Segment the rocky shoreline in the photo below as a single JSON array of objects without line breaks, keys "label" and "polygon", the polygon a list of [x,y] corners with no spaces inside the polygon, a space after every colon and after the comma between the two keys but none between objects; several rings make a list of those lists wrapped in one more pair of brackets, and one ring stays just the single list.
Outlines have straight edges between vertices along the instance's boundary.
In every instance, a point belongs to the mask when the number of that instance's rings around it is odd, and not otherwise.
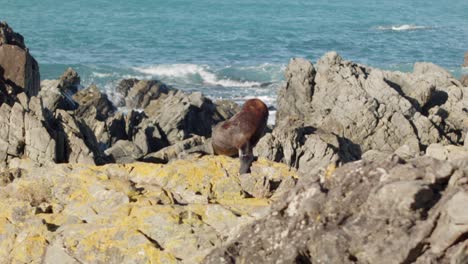
[{"label": "rocky shoreline", "polygon": [[186,93],[156,80],[123,79],[115,89],[115,94],[104,94],[97,86],[81,87],[79,73],[70,68],[56,80],[40,80],[39,66],[28,50],[21,35],[15,32],[5,23],[0,23],[0,209],[0,259],[6,263],[371,263],[468,263],[468,85],[465,78],[458,80],[445,70],[431,63],[416,63],[412,73],[389,72],[344,60],[335,52],[326,53],[315,65],[304,59],[292,59],[285,72],[286,85],[279,91],[276,124],[260,141],[254,150],[258,160],[253,163],[252,173],[239,175],[238,159],[219,156],[186,154],[186,150],[205,144],[214,125],[232,117],[240,108],[232,101],[213,101],[198,92]]}]

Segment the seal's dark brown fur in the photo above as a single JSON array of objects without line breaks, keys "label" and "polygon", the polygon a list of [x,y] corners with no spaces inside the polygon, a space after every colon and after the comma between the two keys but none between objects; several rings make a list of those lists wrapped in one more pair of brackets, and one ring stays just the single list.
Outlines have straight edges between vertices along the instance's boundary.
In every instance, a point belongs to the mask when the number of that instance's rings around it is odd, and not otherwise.
[{"label": "seal's dark brown fur", "polygon": [[219,124],[214,129],[212,135],[212,145],[215,154],[234,156],[238,153],[241,163],[240,173],[246,173],[250,171],[250,166],[253,160],[252,150],[265,131],[268,117],[268,108],[260,99],[251,99],[246,101],[239,113],[238,113],[230,119]]}]

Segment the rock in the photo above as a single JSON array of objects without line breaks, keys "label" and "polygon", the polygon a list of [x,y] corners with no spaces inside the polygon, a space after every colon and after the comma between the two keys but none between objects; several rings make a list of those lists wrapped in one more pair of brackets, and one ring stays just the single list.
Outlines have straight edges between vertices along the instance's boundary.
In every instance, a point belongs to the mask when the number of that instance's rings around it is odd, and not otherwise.
[{"label": "rock", "polygon": [[181,155],[183,155],[184,151],[188,150],[201,145],[206,144],[207,140],[203,137],[195,135],[193,137],[183,140],[172,145],[161,149],[159,151],[148,154],[140,160],[147,162],[160,163],[166,163],[172,160],[177,158]]},{"label": "rock", "polygon": [[277,123],[286,118],[291,118],[304,119],[304,114],[303,110],[309,108],[314,92],[315,81],[314,80],[316,73],[314,66],[307,60],[300,58],[295,58],[290,61],[285,73],[285,77],[288,81],[285,87],[279,91],[278,98],[278,110],[276,116]]},{"label": "rock", "polygon": [[468,101],[465,97],[468,92],[450,73],[435,65],[428,63],[416,63],[412,73],[388,72],[343,60],[336,52],[330,52],[323,56],[315,66],[303,59],[292,59],[285,73],[287,84],[279,91],[278,102],[277,123],[281,123],[284,119],[291,118],[303,122],[305,126],[310,126],[338,136],[359,147],[362,153],[373,150],[391,154],[403,146],[407,146],[405,152],[411,156],[417,155],[432,143],[451,144],[462,144],[468,119],[464,110]]},{"label": "rock", "polygon": [[12,158],[26,156],[32,160],[40,164],[44,164],[55,161],[55,150],[56,144],[54,139],[50,137],[49,133],[43,124],[44,119],[42,110],[38,98],[33,98],[28,107],[32,110],[24,109],[20,103],[16,103],[11,107],[7,104],[1,104],[0,109],[0,167],[7,165]]},{"label": "rock", "polygon": [[133,131],[131,139],[143,152],[145,155],[149,153],[155,152],[170,145],[164,135],[156,121],[148,119],[144,119],[137,127],[132,128]]},{"label": "rock", "polygon": [[278,123],[273,132],[266,135],[261,139],[254,150],[254,155],[262,157],[279,162],[282,162],[303,172],[313,175],[325,169],[332,164],[336,165],[358,159],[361,156],[359,148],[339,138],[335,135],[310,126],[305,126],[304,123],[289,119],[283,119],[279,125]]},{"label": "rock", "polygon": [[444,146],[440,144],[431,144],[428,148],[426,152],[426,156],[427,155],[440,160],[449,160],[464,159],[468,159],[468,149],[461,146],[449,145]]},{"label": "rock", "polygon": [[261,159],[253,164],[251,177],[271,180],[268,197],[250,198],[239,184],[237,159],[220,156],[205,157],[189,160],[177,160],[166,165],[138,163],[99,166],[66,164],[24,169],[20,177],[0,188],[0,257],[6,262],[79,263],[199,263],[214,247],[226,242],[237,229],[264,215],[273,195],[284,193],[287,189],[279,189],[283,182],[294,183],[296,174],[283,165]]},{"label": "rock", "polygon": [[45,80],[41,81],[41,90],[39,94],[43,102],[44,107],[48,109],[53,112],[57,109],[70,110],[74,110],[79,106],[73,99],[73,95],[77,92],[80,85],[80,78],[77,72],[72,69],[73,68],[68,68],[58,80]]},{"label": "rock", "polygon": [[107,149],[106,149],[104,153],[109,156],[117,163],[121,164],[134,162],[143,156],[143,154],[140,148],[134,143],[130,141],[126,140],[119,140],[111,147]]},{"label": "rock", "polygon": [[287,193],[272,206],[272,210],[263,218],[243,227],[226,245],[219,246],[204,259],[203,263],[409,263],[446,263],[467,258],[463,251],[467,241],[468,221],[465,208],[468,196],[468,166],[458,167],[446,161],[440,161],[427,157],[419,157],[406,163],[399,158],[395,158],[373,162],[361,161],[346,164],[340,168],[331,171],[321,184],[308,175],[303,176],[296,187]]},{"label": "rock", "polygon": [[80,91],[73,95],[73,99],[79,104],[76,115],[85,118],[89,116],[98,120],[102,121],[109,117],[116,109],[107,97],[107,95],[100,92],[99,88],[93,84],[87,88]]},{"label": "rock", "polygon": [[156,100],[152,100],[144,110],[149,119],[156,123],[167,140],[171,144],[188,138],[192,135],[197,135],[207,137],[211,136],[212,126],[219,122],[224,120],[222,114],[218,114],[217,107],[212,101],[205,97],[199,92],[189,94],[176,90],[170,90],[167,95],[161,97]]},{"label": "rock", "polygon": [[99,149],[96,140],[91,139],[88,143],[91,146],[89,148],[80,129],[78,121],[68,112],[60,109],[54,113],[53,127],[55,128],[54,133],[57,143],[57,161],[60,162],[79,163],[88,164],[94,164],[95,157],[93,150]]},{"label": "rock", "polygon": [[125,79],[121,80],[115,89],[115,91],[111,94],[112,96],[111,97],[114,103],[117,107],[121,107],[125,106],[126,102],[126,98],[128,95],[129,90],[136,85],[139,81],[138,79]]},{"label": "rock", "polygon": [[445,135],[450,141],[453,144],[458,145],[462,143],[468,129],[468,112],[465,110],[468,109],[468,87],[454,85],[453,85],[438,89],[440,96],[443,100],[439,102],[436,106],[429,109],[428,111],[430,120],[437,125],[438,129],[444,131]]},{"label": "rock", "polygon": [[3,21],[0,25],[0,70],[3,76],[4,82],[14,89],[14,94],[25,92],[30,97],[38,94],[40,87],[40,80],[39,67],[37,62],[29,53],[28,49],[25,47],[23,38],[20,34],[16,33]]},{"label": "rock", "polygon": [[229,100],[219,100],[215,102],[217,115],[219,120],[227,120],[233,116],[242,109],[241,108],[237,103]]},{"label": "rock", "polygon": [[72,68],[68,68],[60,78],[59,81],[58,87],[61,91],[70,96],[71,96],[77,92],[80,87],[80,77],[77,72],[73,69]]},{"label": "rock", "polygon": [[[145,108],[149,104],[151,100],[157,99],[161,96],[163,96],[169,92],[169,88],[163,83],[157,80],[147,80],[139,81],[131,79],[120,83],[117,89],[119,93],[125,94],[125,103],[126,107],[133,109],[141,109]],[[128,89],[131,83],[135,83],[132,87]]]},{"label": "rock", "polygon": [[4,45],[5,44],[17,46],[23,49],[27,49],[24,43],[24,39],[22,35],[18,33],[15,33],[9,25],[5,22],[0,22],[0,45]]}]

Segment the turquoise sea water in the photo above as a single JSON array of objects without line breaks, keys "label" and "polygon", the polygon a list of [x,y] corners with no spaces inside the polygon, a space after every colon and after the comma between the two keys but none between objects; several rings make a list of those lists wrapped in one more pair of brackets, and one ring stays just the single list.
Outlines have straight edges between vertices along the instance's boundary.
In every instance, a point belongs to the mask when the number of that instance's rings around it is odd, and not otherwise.
[{"label": "turquoise sea water", "polygon": [[213,98],[228,98],[240,101],[253,96],[262,98],[273,105],[277,89],[283,80],[283,71],[291,57],[304,57],[315,61],[327,51],[336,50],[346,59],[386,69],[408,71],[416,61],[430,61],[445,67],[457,76],[464,71],[461,67],[464,52],[468,50],[468,0],[437,1],[407,0],[380,1],[370,0],[334,0],[328,1],[306,0],[258,0],[254,1],[202,0],[193,1],[183,0],[141,0],[137,1],[109,0],[90,0],[70,1],[48,0],[35,1],[25,0],[0,0],[0,20],[6,20],[14,29],[25,37],[27,45],[40,64],[42,79],[57,78],[69,65],[78,70],[85,86],[94,82],[104,90],[112,90],[119,79],[132,77],[160,79],[176,87],[188,90],[199,90]]}]

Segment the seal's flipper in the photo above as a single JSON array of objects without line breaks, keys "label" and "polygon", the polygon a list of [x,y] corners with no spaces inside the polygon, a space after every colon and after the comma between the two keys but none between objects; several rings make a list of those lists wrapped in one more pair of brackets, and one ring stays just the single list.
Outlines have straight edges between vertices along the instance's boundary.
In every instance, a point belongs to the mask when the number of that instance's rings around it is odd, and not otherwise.
[{"label": "seal's flipper", "polygon": [[239,169],[239,172],[240,174],[249,173],[251,172],[250,168],[254,160],[254,157],[252,152],[252,148],[249,143],[247,143],[239,149],[240,171]]}]

